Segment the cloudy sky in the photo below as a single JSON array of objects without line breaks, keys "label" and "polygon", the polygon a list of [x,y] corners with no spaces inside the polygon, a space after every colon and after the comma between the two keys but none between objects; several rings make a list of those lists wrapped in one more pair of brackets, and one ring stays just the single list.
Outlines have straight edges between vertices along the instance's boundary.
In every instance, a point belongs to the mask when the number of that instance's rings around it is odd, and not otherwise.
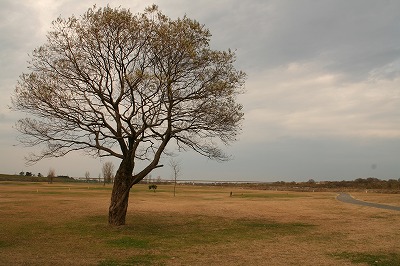
[{"label": "cloudy sky", "polygon": [[[88,170],[93,178],[99,175],[103,161],[76,153],[60,159],[45,160],[29,167],[25,165],[24,157],[30,150],[17,145],[16,132],[13,127],[20,114],[9,111],[10,99],[19,75],[26,71],[27,61],[32,50],[44,43],[52,21],[58,17],[80,16],[92,5],[105,6],[109,1],[111,7],[119,6],[130,9],[133,13],[142,12],[145,7],[155,3],[166,15],[175,18],[185,15],[206,25],[213,35],[211,44],[214,49],[225,50],[229,48],[237,51],[237,68],[247,72],[246,92],[237,99],[244,105],[245,119],[239,141],[225,149],[234,158],[226,163],[217,163],[190,152],[181,154],[176,158],[182,166],[182,179],[273,181],[342,180],[373,176],[381,179],[400,178],[400,2],[396,0],[320,0],[316,1],[298,0],[200,0],[196,1],[174,0],[143,1],[129,0],[101,1],[83,0],[0,0],[0,173],[14,174],[23,171],[40,172],[46,174],[52,166],[58,175],[83,176]],[[171,169],[167,166],[153,172],[153,177],[171,178]]]}]

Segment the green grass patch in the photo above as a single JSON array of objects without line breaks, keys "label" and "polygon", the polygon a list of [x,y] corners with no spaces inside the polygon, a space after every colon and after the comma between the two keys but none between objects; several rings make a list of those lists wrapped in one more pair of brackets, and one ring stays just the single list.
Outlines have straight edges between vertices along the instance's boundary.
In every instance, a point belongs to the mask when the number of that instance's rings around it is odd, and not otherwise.
[{"label": "green grass patch", "polygon": [[40,192],[35,192],[41,195],[58,195],[65,194],[65,192],[55,191],[38,191]]},{"label": "green grass patch", "polygon": [[37,183],[28,182],[14,181],[5,181],[1,179],[1,176],[0,178],[0,185],[3,186],[29,186],[33,184],[39,184]]},{"label": "green grass patch", "polygon": [[6,248],[12,246],[12,244],[6,241],[4,241],[0,240],[0,250],[2,248]]},{"label": "green grass patch", "polygon": [[117,238],[119,239],[110,240],[107,242],[110,246],[114,247],[123,248],[140,248],[144,249],[149,247],[149,241],[143,240],[138,239],[126,236],[125,237]]},{"label": "green grass patch", "polygon": [[99,263],[99,266],[111,266],[132,265],[165,265],[165,260],[170,258],[168,256],[152,255],[148,255],[144,254],[146,255],[139,255],[123,260],[115,260],[113,259],[109,260],[105,260]]},{"label": "green grass patch", "polygon": [[298,233],[308,229],[309,228],[315,227],[315,225],[303,223],[281,223],[265,221],[266,222],[260,221],[244,221],[243,224],[248,228],[259,229],[263,230],[278,231],[281,233]]},{"label": "green grass patch", "polygon": [[63,191],[62,191],[45,188],[40,188],[40,189],[28,191],[8,191],[7,194],[14,195],[18,194],[25,195],[36,195],[40,196],[47,195],[66,195],[72,193],[67,190]]},{"label": "green grass patch", "polygon": [[356,252],[340,252],[342,253],[337,253],[333,254],[333,256],[339,258],[348,260],[352,262],[353,263],[364,263],[368,265],[375,266],[395,266],[400,265],[400,254],[393,253],[381,254],[375,254]]},{"label": "green grass patch", "polygon": [[112,190],[112,186],[110,185],[108,186],[104,186],[90,187],[89,189],[99,190],[102,191],[110,191]]},{"label": "green grass patch", "polygon": [[247,198],[252,199],[250,198],[261,199],[290,199],[294,198],[305,197],[305,195],[294,194],[288,193],[239,193],[233,193],[233,195],[231,196],[238,198]]},{"label": "green grass patch", "polygon": [[387,219],[387,216],[379,215],[371,215],[370,218],[375,219]]},{"label": "green grass patch", "polygon": [[103,239],[107,239],[120,235],[118,230],[108,226],[107,216],[90,216],[83,219],[79,219],[74,221],[68,222],[63,225],[59,226],[60,233],[64,232],[68,232],[75,235],[86,237],[99,238]]}]

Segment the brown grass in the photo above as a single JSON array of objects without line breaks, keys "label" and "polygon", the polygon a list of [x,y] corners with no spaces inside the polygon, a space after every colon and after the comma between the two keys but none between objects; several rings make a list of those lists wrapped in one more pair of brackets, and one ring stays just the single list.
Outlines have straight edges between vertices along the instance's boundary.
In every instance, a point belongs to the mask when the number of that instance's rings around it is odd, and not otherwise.
[{"label": "brown grass", "polygon": [[[131,193],[126,227],[112,228],[107,225],[107,214],[111,187],[89,184],[61,184],[2,182],[0,186],[0,265],[232,265],[349,265],[360,262],[356,265],[396,265],[400,260],[400,212],[364,207],[337,202],[335,193],[316,193],[260,191],[247,190],[238,188],[178,186],[177,196],[173,197],[172,186],[159,185],[156,193],[149,191],[145,185],[136,186]],[[365,200],[398,205],[399,195],[358,193],[355,197]],[[229,196],[232,190],[233,197]]]}]

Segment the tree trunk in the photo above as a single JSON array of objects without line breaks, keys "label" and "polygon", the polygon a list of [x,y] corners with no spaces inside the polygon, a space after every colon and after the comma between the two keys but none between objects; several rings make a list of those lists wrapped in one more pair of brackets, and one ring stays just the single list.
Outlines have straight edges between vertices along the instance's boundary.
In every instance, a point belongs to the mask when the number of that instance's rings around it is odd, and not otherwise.
[{"label": "tree trunk", "polygon": [[129,192],[132,185],[132,176],[133,168],[130,164],[123,160],[120,165],[115,177],[111,198],[111,201],[109,209],[109,225],[118,226],[125,225],[126,219],[127,207],[128,209]]}]

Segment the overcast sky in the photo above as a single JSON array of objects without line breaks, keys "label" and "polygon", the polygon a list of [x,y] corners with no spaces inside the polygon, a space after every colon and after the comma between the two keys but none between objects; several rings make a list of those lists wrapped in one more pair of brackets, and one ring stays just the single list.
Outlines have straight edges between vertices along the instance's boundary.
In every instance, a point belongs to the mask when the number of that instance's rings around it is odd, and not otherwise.
[{"label": "overcast sky", "polygon": [[[25,166],[24,156],[32,150],[17,145],[16,132],[13,127],[20,114],[9,111],[10,99],[20,74],[26,71],[27,61],[31,52],[46,41],[46,32],[51,28],[51,21],[59,17],[79,16],[95,4],[100,7],[110,2],[110,6],[129,8],[133,13],[142,12],[145,7],[155,3],[167,15],[173,18],[187,16],[197,20],[212,31],[211,46],[220,50],[233,49],[237,51],[236,67],[247,73],[246,92],[237,99],[244,105],[245,119],[239,140],[225,150],[232,155],[232,160],[226,163],[213,162],[191,152],[179,154],[176,160],[180,161],[182,169],[181,179],[272,181],[345,180],[374,176],[381,179],[400,178],[400,0],[321,0],[315,1],[289,0],[209,0],[188,1],[182,0],[127,1],[57,0],[0,0],[0,173],[14,174],[23,171],[46,174],[53,167],[58,175],[81,176],[88,170],[92,177],[98,177],[103,161],[75,153],[64,158],[45,160],[29,167]],[[154,171],[152,177],[172,178],[171,170],[166,157],[163,162],[165,167]]]}]

